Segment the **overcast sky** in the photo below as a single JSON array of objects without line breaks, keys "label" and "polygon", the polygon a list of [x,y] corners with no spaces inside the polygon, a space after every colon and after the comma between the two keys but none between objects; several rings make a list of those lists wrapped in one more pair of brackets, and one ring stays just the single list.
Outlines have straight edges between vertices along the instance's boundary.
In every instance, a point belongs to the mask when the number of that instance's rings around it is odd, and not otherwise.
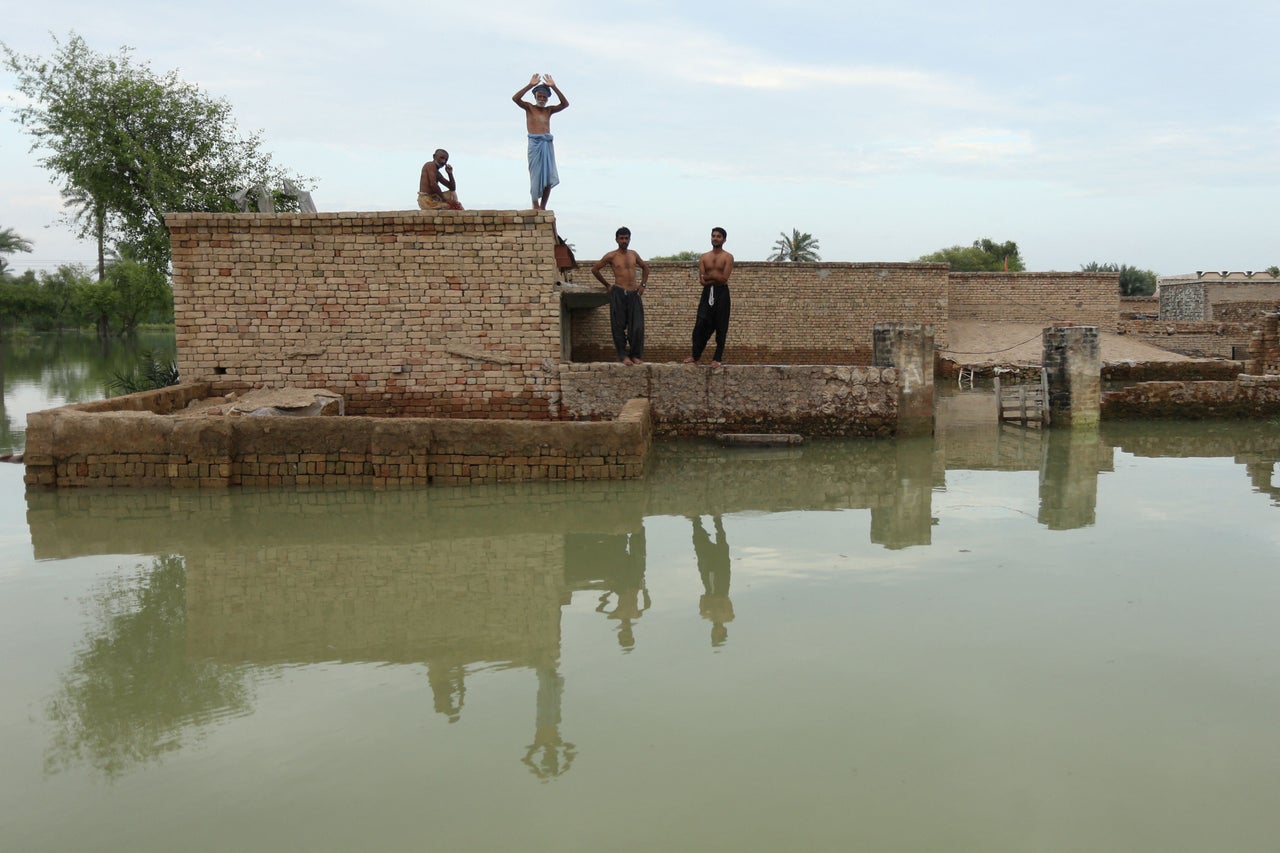
[{"label": "overcast sky", "polygon": [[[724,226],[738,260],[764,260],[781,231],[797,228],[817,236],[824,261],[901,261],[983,237],[1017,242],[1030,270],[1073,270],[1090,261],[1127,263],[1168,275],[1203,269],[1261,269],[1280,262],[1274,223],[1280,196],[1280,63],[1276,62],[1280,7],[1275,1],[1161,2],[1083,0],[1077,3],[751,0],[736,3],[650,2],[335,2],[95,3],[50,0],[9,5],[1,40],[21,53],[47,55],[73,29],[101,53],[128,45],[156,71],[172,70],[230,104],[242,129],[259,130],[280,164],[314,179],[313,197],[321,211],[414,209],[418,171],[435,147],[447,147],[467,208],[528,208],[524,117],[508,99],[535,71],[552,73],[572,105],[552,120],[562,184],[551,195],[560,233],[587,259],[613,248],[613,230],[624,223],[634,231],[632,247],[646,257],[707,247],[710,227]],[[60,196],[7,108],[0,123],[0,227],[12,227],[36,244],[33,254],[10,256],[17,270],[94,257],[59,224]],[[14,79],[0,71],[0,105],[14,103]]]}]

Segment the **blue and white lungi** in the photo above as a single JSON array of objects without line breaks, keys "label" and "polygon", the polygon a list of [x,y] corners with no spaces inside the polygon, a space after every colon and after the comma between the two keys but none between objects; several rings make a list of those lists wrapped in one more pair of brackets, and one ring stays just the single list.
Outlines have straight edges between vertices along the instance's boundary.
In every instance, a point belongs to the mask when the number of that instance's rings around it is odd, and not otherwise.
[{"label": "blue and white lungi", "polygon": [[558,172],[556,165],[552,134],[528,134],[528,160],[530,176],[531,196],[535,203],[540,201],[544,191],[559,184]]}]

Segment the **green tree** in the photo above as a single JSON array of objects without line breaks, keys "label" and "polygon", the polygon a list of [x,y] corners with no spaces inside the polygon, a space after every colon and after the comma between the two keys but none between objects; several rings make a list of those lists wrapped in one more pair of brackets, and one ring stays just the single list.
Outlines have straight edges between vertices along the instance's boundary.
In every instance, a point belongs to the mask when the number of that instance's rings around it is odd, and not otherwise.
[{"label": "green tree", "polygon": [[971,246],[954,245],[920,257],[920,262],[950,263],[952,271],[961,272],[1004,271],[1024,271],[1026,267],[1015,241],[997,243],[987,238],[983,238],[974,242]]},{"label": "green tree", "polygon": [[165,275],[127,255],[115,261],[107,266],[105,282],[110,285],[115,294],[110,315],[112,326],[117,335],[131,334],[143,322],[153,319],[166,319],[171,317],[172,294]]},{"label": "green tree", "polygon": [[1266,271],[1273,277],[1280,277],[1280,266],[1273,265],[1268,267]]},{"label": "green tree", "polygon": [[769,257],[769,261],[816,262],[821,260],[819,253],[819,240],[808,233],[803,233],[794,228],[790,236],[784,232],[780,232],[780,239],[775,242],[773,254]]},{"label": "green tree", "polygon": [[93,52],[81,37],[72,33],[64,43],[54,37],[55,51],[47,58],[19,54],[3,44],[6,66],[16,74],[17,89],[28,102],[15,110],[15,118],[34,139],[32,149],[46,152],[40,163],[60,178],[64,195],[79,212],[70,216],[81,237],[110,238],[131,248],[137,260],[161,272],[167,271],[170,255],[169,236],[163,217],[169,211],[235,211],[230,195],[247,186],[280,187],[287,178],[300,186],[310,183],[274,165],[257,133],[242,138],[235,126],[229,104],[180,79],[173,70],[161,75],[135,60],[127,46],[114,55]]},{"label": "green tree", "polygon": [[1139,296],[1150,295],[1154,293],[1157,285],[1157,276],[1155,272],[1123,264],[1090,262],[1081,266],[1081,272],[1111,272],[1119,274],[1119,288],[1121,296]]},{"label": "green tree", "polygon": [[55,272],[40,272],[39,277],[40,300],[43,314],[49,329],[65,329],[78,328],[85,322],[80,307],[80,291],[93,283],[85,269],[79,265],[60,265]]},{"label": "green tree", "polygon": [[686,250],[674,254],[649,257],[650,262],[665,262],[672,261],[677,262],[698,261],[702,253],[692,250]]},{"label": "green tree", "polygon": [[32,252],[32,243],[19,235],[11,228],[2,228],[0,232],[0,276],[8,275],[8,262],[5,256],[17,252]]}]

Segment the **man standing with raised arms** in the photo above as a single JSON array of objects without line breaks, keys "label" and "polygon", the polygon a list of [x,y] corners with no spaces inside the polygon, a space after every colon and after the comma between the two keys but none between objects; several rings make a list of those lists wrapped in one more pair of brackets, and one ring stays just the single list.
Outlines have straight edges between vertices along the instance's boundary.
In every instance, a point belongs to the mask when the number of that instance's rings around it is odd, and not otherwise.
[{"label": "man standing with raised arms", "polygon": [[[528,159],[531,187],[531,195],[534,209],[546,210],[551,190],[559,181],[554,152],[553,137],[550,131],[550,119],[552,115],[567,108],[569,103],[550,76],[535,73],[528,84],[513,95],[512,101],[525,112],[528,136]],[[523,96],[533,89],[535,103],[531,104],[523,100]],[[547,106],[548,97],[554,92],[559,102],[552,106]]]},{"label": "man standing with raised arms", "polygon": [[[644,319],[642,298],[650,272],[649,266],[635,251],[628,249],[632,233],[626,226],[618,228],[615,237],[618,248],[606,254],[592,268],[591,273],[610,292],[610,315],[612,336],[619,361],[626,365],[642,364],[644,337]],[[613,286],[600,274],[605,265],[613,269],[614,281]],[[642,272],[641,282],[637,285],[635,275],[637,266]]]},{"label": "man standing with raised arms", "polygon": [[733,256],[722,248],[727,238],[727,232],[722,227],[714,227],[711,232],[712,251],[702,254],[699,260],[699,280],[702,287],[692,339],[692,356],[685,359],[685,363],[698,363],[713,331],[717,340],[711,367],[721,367],[730,314],[729,280],[733,269]]}]

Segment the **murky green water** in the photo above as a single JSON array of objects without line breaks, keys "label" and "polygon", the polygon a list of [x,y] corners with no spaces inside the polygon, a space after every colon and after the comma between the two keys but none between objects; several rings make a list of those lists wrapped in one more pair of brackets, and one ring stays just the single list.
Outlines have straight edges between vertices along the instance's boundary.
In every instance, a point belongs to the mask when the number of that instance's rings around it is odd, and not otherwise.
[{"label": "murky green water", "polygon": [[23,492],[20,467],[0,464],[0,756],[0,848],[7,850],[491,850],[1273,850],[1280,825],[1275,802],[1280,764],[1280,481],[1277,425],[1126,425],[1093,434],[1001,432],[985,422],[990,399],[951,398],[935,441],[813,444],[797,450],[738,452],[700,445],[663,446],[645,482],[403,491]]}]

